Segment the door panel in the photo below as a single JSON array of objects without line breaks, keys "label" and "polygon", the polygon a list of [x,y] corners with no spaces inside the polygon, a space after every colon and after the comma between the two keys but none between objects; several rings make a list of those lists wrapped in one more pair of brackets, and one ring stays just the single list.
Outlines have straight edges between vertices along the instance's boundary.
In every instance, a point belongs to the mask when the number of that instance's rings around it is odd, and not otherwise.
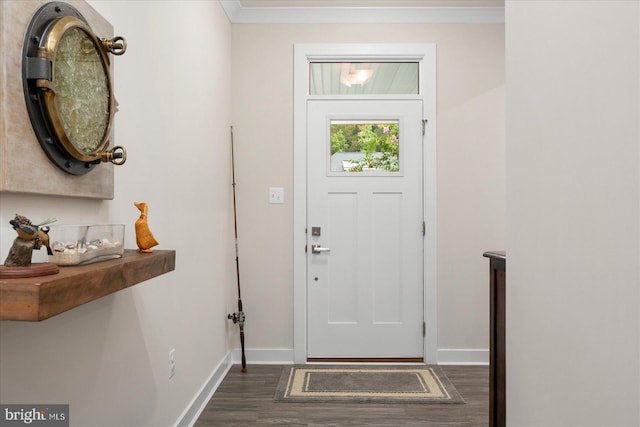
[{"label": "door panel", "polygon": [[[307,212],[308,238],[307,271],[308,357],[353,358],[394,357],[423,357],[422,330],[423,315],[422,154],[422,100],[391,101],[369,100],[308,100],[308,143]],[[333,152],[340,143],[336,138],[332,151],[331,123],[366,123],[357,134],[377,132],[380,142],[376,153],[366,157],[372,162],[362,167],[361,153]],[[390,140],[388,132],[397,123],[399,145],[385,153],[385,142]],[[330,250],[314,253],[312,245]],[[312,227],[320,227],[320,235],[313,235]]]},{"label": "door panel", "polygon": [[[332,247],[331,260],[327,259],[326,273],[327,277],[327,323],[332,324],[349,323],[356,324],[358,308],[357,304],[358,298],[357,285],[358,272],[352,267],[358,263],[357,233],[352,232],[358,227],[357,214],[357,208],[358,204],[357,193],[330,193],[327,197],[328,201],[327,212],[327,223],[326,234],[331,230],[332,239],[331,241]],[[318,264],[326,260],[320,259]]]},{"label": "door panel", "polygon": [[401,237],[402,231],[402,224],[396,219],[401,218],[403,198],[401,193],[372,193],[372,229],[377,231],[373,235],[372,248],[376,248],[372,251],[372,320],[374,324],[393,323],[402,323],[402,287],[392,285],[402,283],[402,268],[403,250]]}]

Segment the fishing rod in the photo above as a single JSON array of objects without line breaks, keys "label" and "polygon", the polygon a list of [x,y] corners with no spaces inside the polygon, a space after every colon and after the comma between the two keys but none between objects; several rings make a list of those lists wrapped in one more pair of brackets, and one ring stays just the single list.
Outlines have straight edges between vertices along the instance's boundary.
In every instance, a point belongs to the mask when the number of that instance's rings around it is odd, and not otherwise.
[{"label": "fishing rod", "polygon": [[243,306],[241,297],[240,278],[239,260],[238,253],[238,237],[237,218],[236,195],[234,148],[233,126],[230,127],[231,145],[232,171],[233,203],[234,219],[235,246],[237,282],[238,302],[238,312],[236,313],[228,314],[227,318],[233,321],[233,323],[239,325],[240,332],[242,371],[244,374],[247,370],[246,365],[244,328],[245,316],[243,310]]}]

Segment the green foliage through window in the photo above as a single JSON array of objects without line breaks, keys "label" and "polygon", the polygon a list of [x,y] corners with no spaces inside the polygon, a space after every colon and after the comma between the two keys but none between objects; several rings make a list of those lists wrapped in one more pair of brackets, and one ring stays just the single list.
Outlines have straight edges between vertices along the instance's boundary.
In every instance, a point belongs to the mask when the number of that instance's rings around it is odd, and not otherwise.
[{"label": "green foliage through window", "polygon": [[373,171],[399,172],[398,156],[399,150],[399,129],[398,122],[386,122],[382,123],[370,122],[355,123],[351,122],[331,122],[331,153],[332,157],[337,153],[360,153],[352,157],[348,155],[341,157],[349,165],[344,167],[344,171],[354,172]]}]

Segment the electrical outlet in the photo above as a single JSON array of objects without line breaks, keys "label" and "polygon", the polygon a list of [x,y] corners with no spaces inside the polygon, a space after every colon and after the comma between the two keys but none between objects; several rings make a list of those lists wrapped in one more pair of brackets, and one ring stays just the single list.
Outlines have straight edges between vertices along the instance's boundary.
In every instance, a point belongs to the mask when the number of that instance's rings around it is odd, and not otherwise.
[{"label": "electrical outlet", "polygon": [[175,373],[175,348],[170,350],[169,355],[169,378],[173,377]]}]

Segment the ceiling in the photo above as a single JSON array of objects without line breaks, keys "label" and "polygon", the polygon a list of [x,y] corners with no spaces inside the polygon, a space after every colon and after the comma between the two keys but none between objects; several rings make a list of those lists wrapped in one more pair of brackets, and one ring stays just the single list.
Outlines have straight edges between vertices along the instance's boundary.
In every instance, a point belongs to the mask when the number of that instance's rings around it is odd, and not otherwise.
[{"label": "ceiling", "polygon": [[398,23],[466,23],[479,24],[504,23],[504,12],[505,0],[219,0],[231,23]]},{"label": "ceiling", "polygon": [[504,7],[506,0],[239,0],[242,7],[304,7],[391,7],[395,8],[402,7]]}]

